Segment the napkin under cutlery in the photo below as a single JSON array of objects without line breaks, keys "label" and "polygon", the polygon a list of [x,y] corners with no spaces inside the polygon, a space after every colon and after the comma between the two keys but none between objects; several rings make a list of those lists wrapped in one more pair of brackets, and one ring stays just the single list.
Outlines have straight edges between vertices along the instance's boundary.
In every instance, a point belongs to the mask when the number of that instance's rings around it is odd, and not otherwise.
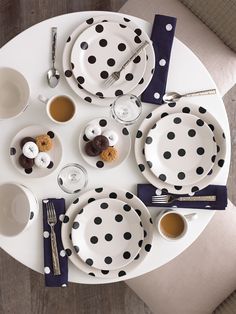
[{"label": "napkin under cutlery", "polygon": [[162,98],[165,93],[170,59],[173,40],[174,38],[175,30],[177,19],[174,17],[160,15],[155,15],[151,36],[152,41],[155,54],[156,63],[152,79],[150,83],[146,89],[141,96],[141,101],[156,104],[162,104]]},{"label": "napkin under cutlery", "polygon": [[[203,189],[199,191],[195,192],[194,196],[199,196],[216,195],[216,201],[206,202],[208,201],[180,201],[176,200],[169,204],[160,204],[152,203],[152,196],[156,195],[157,188],[150,184],[137,184],[137,193],[138,197],[142,200],[145,205],[151,207],[169,207],[194,208],[212,210],[224,210],[227,206],[227,187],[223,185],[210,185]],[[180,195],[183,196],[190,196],[188,195]],[[161,194],[166,194],[165,192]],[[180,196],[179,194],[175,196]]]},{"label": "napkin under cutlery", "polygon": [[[51,198],[42,200],[43,210],[43,229],[44,251],[44,266],[45,282],[45,286],[50,287],[66,287],[68,283],[68,259],[65,251],[64,250],[61,238],[61,227],[65,212],[65,200],[62,198],[59,199],[55,198]],[[55,208],[57,218],[57,222],[54,228],[56,236],[57,242],[57,247],[58,251],[61,275],[54,275],[53,272],[52,254],[50,236],[50,227],[47,222],[47,210],[46,205],[49,201],[53,203]]]}]

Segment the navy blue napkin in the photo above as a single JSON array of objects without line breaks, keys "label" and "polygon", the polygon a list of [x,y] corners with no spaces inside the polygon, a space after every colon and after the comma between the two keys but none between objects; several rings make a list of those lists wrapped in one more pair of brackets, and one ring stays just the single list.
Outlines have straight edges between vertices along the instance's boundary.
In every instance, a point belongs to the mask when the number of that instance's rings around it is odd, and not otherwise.
[{"label": "navy blue napkin", "polygon": [[[44,248],[44,262],[45,284],[48,287],[66,287],[68,283],[68,259],[65,251],[64,250],[61,238],[61,227],[65,212],[65,200],[62,198],[58,199],[54,198],[46,199],[42,200],[43,210],[43,226]],[[53,268],[51,248],[50,227],[47,222],[47,213],[46,204],[48,201],[52,202],[54,205],[57,217],[57,222],[54,228],[56,236],[57,242],[57,246],[59,258],[60,265],[61,275],[53,276]]]},{"label": "navy blue napkin", "polygon": [[176,18],[162,15],[155,15],[151,36],[152,41],[155,54],[156,63],[155,68],[151,82],[141,96],[141,101],[156,104],[162,104],[162,98],[165,93],[170,59],[173,40],[174,38],[176,24],[177,20]]},{"label": "navy blue napkin", "polygon": [[[227,187],[222,185],[210,185],[203,189],[199,191],[195,192],[194,196],[200,196],[215,195],[217,200],[212,202],[200,201],[187,201],[189,202],[174,201],[170,204],[152,204],[152,196],[157,195],[156,192],[157,188],[150,184],[137,184],[137,194],[138,196],[146,206],[153,207],[167,207],[169,208],[174,206],[184,208],[194,208],[212,210],[224,210],[227,206]],[[179,196],[190,196],[188,195],[178,195],[172,194],[178,197]],[[166,194],[165,192],[161,194]]]}]

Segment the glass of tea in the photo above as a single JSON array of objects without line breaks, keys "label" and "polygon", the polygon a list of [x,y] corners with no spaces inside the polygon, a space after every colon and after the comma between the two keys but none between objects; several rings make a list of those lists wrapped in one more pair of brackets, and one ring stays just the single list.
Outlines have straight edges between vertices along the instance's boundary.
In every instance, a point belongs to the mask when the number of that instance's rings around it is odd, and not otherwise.
[{"label": "glass of tea", "polygon": [[61,124],[65,124],[73,119],[76,113],[76,104],[74,100],[71,96],[65,95],[56,95],[50,98],[49,99],[41,95],[38,96],[38,97],[40,101],[46,104],[46,111],[48,116],[53,122]]}]

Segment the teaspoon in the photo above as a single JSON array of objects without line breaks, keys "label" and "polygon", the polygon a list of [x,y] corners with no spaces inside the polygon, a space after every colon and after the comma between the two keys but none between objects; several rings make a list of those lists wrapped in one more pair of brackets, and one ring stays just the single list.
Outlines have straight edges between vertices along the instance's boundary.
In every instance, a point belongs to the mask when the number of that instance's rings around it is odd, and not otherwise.
[{"label": "teaspoon", "polygon": [[216,89],[210,89],[208,90],[204,90],[195,92],[187,93],[182,95],[176,92],[172,92],[166,93],[163,97],[163,101],[167,103],[174,102],[178,101],[181,97],[188,97],[204,95],[209,95],[216,94]]},{"label": "teaspoon", "polygon": [[49,86],[53,88],[55,88],[56,87],[58,83],[60,78],[60,74],[58,70],[55,67],[55,61],[56,45],[57,33],[57,29],[56,27],[52,27],[52,68],[48,70],[47,74],[47,78]]}]

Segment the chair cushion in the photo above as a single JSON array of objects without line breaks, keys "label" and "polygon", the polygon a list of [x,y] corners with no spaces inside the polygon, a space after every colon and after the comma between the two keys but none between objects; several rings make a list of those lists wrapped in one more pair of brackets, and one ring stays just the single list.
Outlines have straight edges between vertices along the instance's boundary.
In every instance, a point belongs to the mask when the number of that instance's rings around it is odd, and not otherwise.
[{"label": "chair cushion", "polygon": [[152,23],[156,13],[177,17],[176,37],[184,43],[199,57],[210,73],[215,81],[222,96],[236,83],[236,54],[229,48],[203,23],[187,8],[177,0],[128,0],[125,5],[121,8],[120,12],[136,16],[144,19]]},{"label": "chair cushion", "polygon": [[126,281],[126,282],[149,307],[154,313],[161,314],[203,314],[212,313],[215,308],[235,289],[236,277],[235,267],[236,263],[236,208],[229,200],[227,209],[224,211],[218,211],[206,228],[195,242],[187,249],[183,253],[167,264],[145,275]]}]

